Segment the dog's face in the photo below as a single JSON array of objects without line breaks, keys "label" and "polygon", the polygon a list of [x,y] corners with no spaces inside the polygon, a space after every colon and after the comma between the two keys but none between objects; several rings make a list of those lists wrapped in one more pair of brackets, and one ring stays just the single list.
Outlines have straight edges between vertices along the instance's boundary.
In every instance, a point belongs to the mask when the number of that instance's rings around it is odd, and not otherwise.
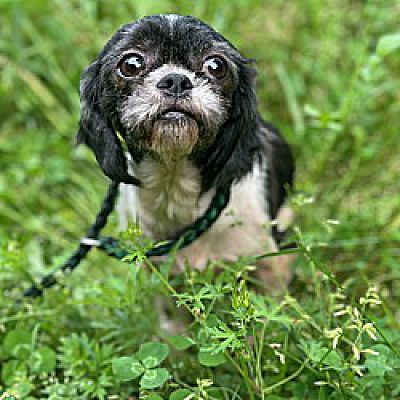
[{"label": "dog's face", "polygon": [[122,125],[129,148],[137,147],[144,152],[149,152],[163,160],[174,159],[190,155],[196,148],[204,148],[210,144],[226,120],[234,89],[237,85],[237,68],[235,62],[235,54],[230,46],[211,30],[195,20],[171,16],[158,19],[148,19],[127,28],[124,37],[108,55],[110,61],[106,63],[110,89],[118,100],[118,118]]},{"label": "dog's face", "polygon": [[122,136],[133,158],[139,162],[145,153],[162,162],[175,161],[184,157],[192,159],[199,167],[207,184],[231,179],[235,168],[229,166],[229,161],[235,151],[242,151],[253,142],[248,136],[255,135],[257,117],[255,97],[253,87],[254,70],[249,67],[247,62],[229,42],[207,25],[192,17],[169,15],[147,17],[134,23],[123,26],[108,42],[94,63],[85,70],[81,83],[81,118],[78,140],[87,144],[92,148],[104,171],[111,179],[134,183],[126,171],[126,163],[118,137],[118,133]]}]

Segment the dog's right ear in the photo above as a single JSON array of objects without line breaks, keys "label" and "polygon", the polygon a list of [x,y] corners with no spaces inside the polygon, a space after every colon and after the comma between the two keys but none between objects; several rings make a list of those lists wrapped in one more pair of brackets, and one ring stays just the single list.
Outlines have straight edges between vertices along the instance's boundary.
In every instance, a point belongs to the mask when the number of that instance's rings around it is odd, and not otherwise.
[{"label": "dog's right ear", "polygon": [[79,129],[77,135],[77,144],[83,143],[92,149],[99,164],[106,175],[114,181],[137,185],[141,182],[136,178],[128,174],[127,167],[127,161],[124,155],[122,147],[110,120],[105,114],[102,109],[100,98],[101,94],[100,75],[101,66],[99,61],[96,61],[85,69],[81,77],[80,88],[80,118]]}]

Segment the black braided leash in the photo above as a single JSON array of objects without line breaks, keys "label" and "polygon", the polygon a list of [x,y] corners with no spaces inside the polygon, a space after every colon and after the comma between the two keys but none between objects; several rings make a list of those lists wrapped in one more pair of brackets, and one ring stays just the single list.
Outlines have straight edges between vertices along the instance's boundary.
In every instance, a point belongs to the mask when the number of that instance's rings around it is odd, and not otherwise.
[{"label": "black braided leash", "polygon": [[[118,193],[118,182],[112,182],[109,187],[107,194],[97,215],[94,223],[87,232],[87,236],[82,240],[77,250],[68,258],[66,262],[44,277],[38,285],[32,285],[24,294],[25,297],[30,297],[35,298],[41,296],[44,290],[57,284],[57,278],[58,276],[72,272],[86,256],[93,246],[97,247],[105,252],[110,256],[118,259],[122,259],[130,253],[121,247],[117,239],[110,237],[99,237],[100,232],[106,224],[109,216],[113,210]],[[218,218],[229,202],[230,196],[231,182],[224,187],[217,190],[206,212],[188,227],[183,230],[171,239],[154,246],[145,253],[146,257],[159,256],[164,255],[171,251],[174,247],[180,249],[189,245],[193,242],[211,227]]]},{"label": "black braided leash", "polygon": [[[34,285],[25,292],[23,296],[30,297],[38,297],[43,294],[43,290],[54,286],[57,282],[57,275],[60,275],[68,273],[74,270],[91,249],[92,245],[81,242],[76,251],[69,257],[65,263],[58,267],[43,278],[38,286]],[[104,199],[99,212],[96,217],[95,221],[88,231],[86,237],[92,239],[98,239],[100,232],[106,224],[109,216],[113,210],[118,193],[118,182],[112,182]]]},{"label": "black braided leash", "polygon": [[[191,244],[212,226],[218,218],[229,202],[230,196],[230,184],[226,188],[218,190],[214,196],[208,208],[202,216],[197,219],[194,223],[177,234],[171,239],[154,246],[145,253],[146,257],[159,256],[164,255],[171,251],[174,248],[181,249]],[[104,237],[99,239],[98,248],[104,251],[109,255],[120,260],[129,254],[129,253],[120,247],[118,241],[111,237]]]}]

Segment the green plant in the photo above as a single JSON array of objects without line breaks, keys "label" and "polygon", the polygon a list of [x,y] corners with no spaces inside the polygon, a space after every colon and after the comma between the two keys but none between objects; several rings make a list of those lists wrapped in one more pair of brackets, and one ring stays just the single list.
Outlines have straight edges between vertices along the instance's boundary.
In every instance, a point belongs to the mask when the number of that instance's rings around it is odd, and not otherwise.
[{"label": "green plant", "polygon": [[9,331],[5,337],[1,347],[2,371],[2,379],[6,385],[10,386],[14,385],[14,392],[16,396],[25,397],[31,392],[34,387],[34,379],[38,379],[41,376],[47,376],[55,369],[56,363],[56,355],[54,351],[47,346],[37,344],[37,338],[39,325],[36,325],[32,332],[22,328]]},{"label": "green plant", "polygon": [[154,342],[142,344],[139,350],[135,355],[128,357],[122,357],[113,359],[112,364],[114,374],[119,381],[129,381],[141,377],[139,384],[140,388],[145,389],[152,389],[160,387],[166,382],[169,377],[168,369],[158,367],[161,362],[169,355],[169,347],[165,344]]},{"label": "green plant", "polygon": [[[333,399],[399,399],[400,327],[398,308],[400,300],[399,245],[400,241],[399,172],[400,81],[399,28],[400,11],[397,0],[355,2],[306,0],[302,2],[247,0],[196,1],[164,0],[104,2],[92,0],[53,1],[0,1],[0,398],[68,400],[141,398],[150,400]],[[296,216],[292,237],[300,247],[293,265],[294,279],[287,291],[273,295],[254,277],[255,257],[230,262],[216,261],[200,272],[188,267],[182,274],[172,275],[174,254],[157,267],[143,255],[151,243],[133,225],[121,236],[132,257],[139,256],[143,264],[117,262],[94,250],[73,274],[60,278],[60,284],[32,303],[22,299],[23,290],[67,258],[94,217],[107,185],[91,155],[83,148],[73,149],[72,141],[79,116],[79,75],[118,26],[143,15],[160,12],[174,12],[197,15],[219,30],[247,56],[257,58],[259,108],[264,117],[279,126],[295,150],[297,167],[296,190],[290,200]],[[169,321],[183,331],[174,336],[160,328],[161,314],[156,299],[161,297]],[[146,342],[157,353],[152,362],[137,357]],[[117,235],[116,218],[113,214],[105,234]],[[154,387],[139,382],[147,374],[155,374]],[[142,373],[133,379],[132,364]]]}]

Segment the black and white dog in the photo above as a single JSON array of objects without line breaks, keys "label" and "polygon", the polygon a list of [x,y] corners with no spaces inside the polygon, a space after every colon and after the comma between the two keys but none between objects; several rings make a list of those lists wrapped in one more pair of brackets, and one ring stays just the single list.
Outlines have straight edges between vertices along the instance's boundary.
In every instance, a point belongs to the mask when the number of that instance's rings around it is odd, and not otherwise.
[{"label": "black and white dog", "polygon": [[[128,219],[138,220],[144,233],[157,240],[167,239],[202,215],[208,206],[217,188],[233,182],[230,201],[226,209],[214,225],[190,246],[178,252],[177,264],[182,267],[185,262],[196,268],[203,268],[210,259],[234,260],[239,256],[254,255],[276,250],[279,232],[272,222],[284,214],[282,207],[287,191],[293,184],[294,163],[290,148],[272,125],[263,121],[258,113],[254,82],[256,74],[251,61],[243,57],[233,45],[208,25],[190,16],[156,15],[122,26],[109,41],[96,59],[83,73],[81,83],[81,116],[77,142],[87,144],[93,151],[104,173],[113,180],[123,182],[119,208],[122,226],[126,226]],[[287,263],[282,257],[276,259],[260,272],[272,285],[277,280],[287,281],[290,275]]]}]

